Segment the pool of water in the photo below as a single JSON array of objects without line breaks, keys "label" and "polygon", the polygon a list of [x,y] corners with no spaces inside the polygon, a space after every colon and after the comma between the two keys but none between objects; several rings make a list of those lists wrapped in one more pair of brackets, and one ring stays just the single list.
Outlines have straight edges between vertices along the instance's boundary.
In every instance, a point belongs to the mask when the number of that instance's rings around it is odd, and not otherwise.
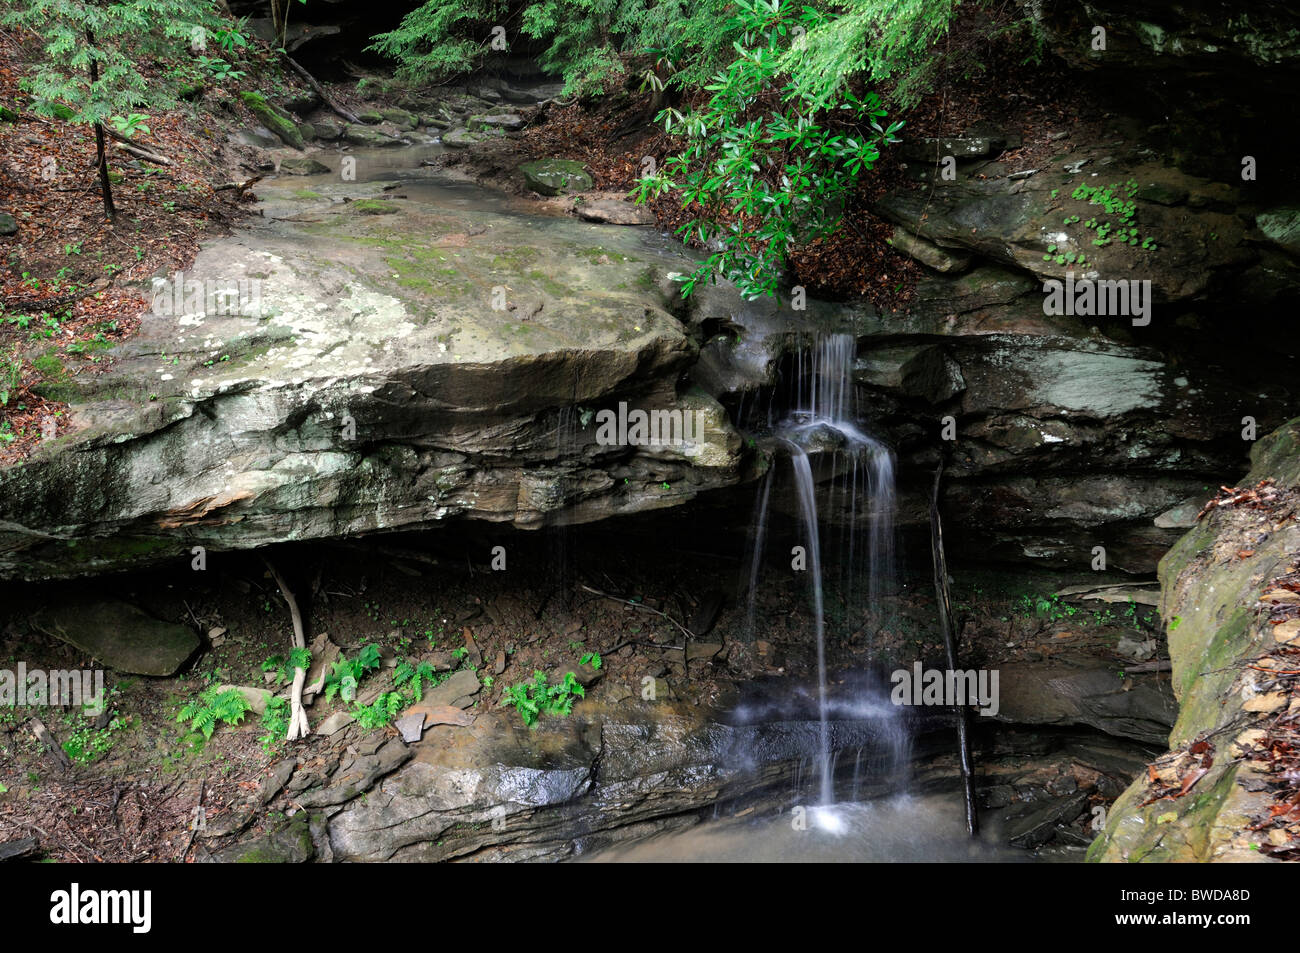
[{"label": "pool of water", "polygon": [[971,862],[1030,862],[1068,858],[1054,855],[1036,855],[1004,845],[996,822],[987,825],[977,838],[967,836],[962,806],[957,795],[899,796],[863,803],[841,803],[823,807],[785,809],[776,814],[752,815],[705,821],[694,827],[602,850],[581,859],[588,862],[711,862],[722,863],[831,862],[956,863]]}]

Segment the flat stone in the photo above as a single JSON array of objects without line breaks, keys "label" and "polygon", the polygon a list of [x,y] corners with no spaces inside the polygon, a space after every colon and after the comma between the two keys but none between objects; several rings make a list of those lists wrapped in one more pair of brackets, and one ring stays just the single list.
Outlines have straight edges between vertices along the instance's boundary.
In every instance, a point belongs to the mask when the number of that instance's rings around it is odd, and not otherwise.
[{"label": "flat stone", "polygon": [[316,138],[322,140],[330,141],[339,139],[343,133],[343,127],[335,122],[327,120],[318,120],[312,123]]},{"label": "flat stone", "polygon": [[1266,237],[1290,254],[1300,256],[1300,208],[1290,207],[1281,207],[1261,212],[1256,218],[1256,224]]},{"label": "flat stone", "polygon": [[353,124],[347,126],[344,135],[346,141],[355,145],[372,148],[395,148],[404,145],[401,139],[387,135],[377,130]]},{"label": "flat stone", "polygon": [[440,138],[441,143],[448,148],[465,148],[480,143],[488,141],[497,136],[505,135],[498,129],[485,129],[477,131],[472,131],[462,127],[458,127],[445,132]]},{"label": "flat stone", "polygon": [[284,174],[305,176],[323,174],[331,171],[329,167],[313,158],[307,157],[290,157],[282,160],[279,167],[279,171]]},{"label": "flat stone", "polygon": [[200,645],[199,637],[186,626],[161,621],[124,602],[112,601],[85,603],[70,601],[43,611],[35,622],[42,630],[80,649],[105,666],[118,672],[154,676],[169,676],[178,671]]},{"label": "flat stone", "polygon": [[239,692],[244,698],[253,714],[260,716],[264,713],[273,695],[271,691],[264,688],[224,684],[218,687],[218,693],[233,690]]},{"label": "flat stone", "polygon": [[943,273],[950,273],[963,271],[970,266],[971,255],[960,251],[947,250],[914,235],[900,226],[895,228],[890,242],[896,249],[930,268]]},{"label": "flat stone", "polygon": [[446,680],[431,690],[426,692],[421,705],[427,705],[429,710],[453,705],[458,699],[475,695],[480,689],[480,682],[475,672],[468,669],[463,669],[454,673]]},{"label": "flat stone", "polygon": [[472,131],[477,131],[493,129],[498,129],[504,131],[518,131],[523,129],[526,123],[522,116],[511,113],[500,113],[498,114],[476,115],[470,117],[467,122],[467,127]]},{"label": "flat stone", "polygon": [[316,728],[315,734],[325,736],[331,736],[355,722],[355,717],[348,712],[340,711],[331,715]]},{"label": "flat stone", "polygon": [[258,803],[263,806],[270,802],[286,786],[294,772],[296,765],[295,758],[284,758],[272,768],[271,773],[264,778],[258,792],[257,799]]},{"label": "flat stone", "polygon": [[412,752],[401,740],[393,738],[373,754],[361,756],[345,767],[341,765],[333,774],[327,787],[310,791],[300,797],[298,801],[302,806],[310,808],[326,807],[344,803],[369,789],[377,779],[391,772],[411,758]]},{"label": "flat stone", "polygon": [[384,120],[406,130],[415,130],[419,124],[419,119],[417,115],[399,108],[390,108],[379,111]]},{"label": "flat stone", "polygon": [[527,187],[533,191],[548,196],[558,195],[562,192],[577,192],[590,190],[595,182],[582,163],[570,160],[558,159],[543,159],[521,164],[518,169],[524,176]]},{"label": "flat stone", "polygon": [[220,863],[305,863],[311,860],[315,852],[309,826],[309,819],[306,812],[300,812],[272,832],[245,842],[237,843],[214,854],[214,860]]},{"label": "flat stone", "polygon": [[656,223],[655,217],[649,209],[627,201],[612,199],[597,199],[574,204],[574,210],[578,217],[588,221],[627,226],[652,225]]}]

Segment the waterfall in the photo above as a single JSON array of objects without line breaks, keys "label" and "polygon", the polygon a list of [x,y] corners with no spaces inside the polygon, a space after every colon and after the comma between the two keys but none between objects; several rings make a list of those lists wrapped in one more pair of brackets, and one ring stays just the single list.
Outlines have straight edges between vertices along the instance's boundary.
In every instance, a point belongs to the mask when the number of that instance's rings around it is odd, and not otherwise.
[{"label": "waterfall", "polygon": [[[879,617],[881,600],[894,576],[894,457],[890,448],[863,430],[855,400],[852,374],[857,342],[852,334],[824,334],[799,353],[794,368],[789,411],[774,427],[775,434],[789,451],[806,556],[817,649],[820,801],[824,805],[834,802],[832,754],[826,655],[827,623],[823,539],[839,554],[839,593],[845,609],[845,637],[869,611]],[[765,539],[772,472],[763,479],[755,512],[748,615],[752,629],[760,563]],[[813,456],[828,460],[835,481],[825,495],[827,507],[840,510],[837,530],[819,510]]]}]

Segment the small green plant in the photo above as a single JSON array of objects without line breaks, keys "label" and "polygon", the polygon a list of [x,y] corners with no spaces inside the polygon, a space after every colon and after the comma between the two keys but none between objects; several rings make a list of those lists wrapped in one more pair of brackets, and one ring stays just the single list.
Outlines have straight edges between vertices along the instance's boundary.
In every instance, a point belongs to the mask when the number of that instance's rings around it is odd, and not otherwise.
[{"label": "small green plant", "polygon": [[397,692],[389,692],[380,694],[371,705],[362,705],[358,704],[353,707],[352,712],[358,723],[364,730],[369,731],[383,727],[389,724],[406,703],[401,693]]},{"label": "small green plant", "polygon": [[288,731],[290,710],[289,702],[280,698],[272,698],[268,703],[261,719],[261,724],[268,731],[259,740],[264,751],[269,753],[281,742],[285,739]]},{"label": "small green plant", "polygon": [[587,652],[582,655],[580,659],[580,664],[585,665],[589,664],[594,670],[599,670],[603,664],[601,656],[598,652]]},{"label": "small green plant", "polygon": [[416,666],[406,660],[401,660],[395,668],[393,679],[395,685],[399,687],[408,686],[413,696],[413,701],[422,701],[424,686],[436,680],[436,674],[431,664],[423,661]]},{"label": "small green plant", "polygon": [[276,672],[276,685],[282,685],[293,679],[296,669],[301,668],[305,671],[311,667],[311,654],[310,649],[303,647],[294,647],[287,658],[280,655],[274,655],[263,662],[261,668],[262,672]]},{"label": "small green plant", "polygon": [[336,695],[346,702],[352,702],[355,698],[356,690],[362,678],[367,674],[378,669],[381,662],[381,658],[378,646],[372,643],[361,650],[355,658],[350,660],[341,655],[332,665],[332,671],[326,678],[324,689],[325,697],[331,701]]},{"label": "small green plant", "polygon": [[243,695],[234,688],[219,692],[219,685],[204,690],[197,698],[191,700],[182,707],[176,718],[177,722],[189,722],[192,731],[202,734],[205,740],[209,740],[219,724],[238,725],[246,715],[250,707]]},{"label": "small green plant", "polygon": [[116,740],[115,735],[131,726],[131,718],[118,717],[111,720],[104,729],[95,729],[92,724],[85,724],[73,730],[62,745],[64,751],[74,761],[84,764],[96,760],[112,748]]},{"label": "small green plant", "polygon": [[110,117],[111,123],[119,134],[130,137],[138,133],[148,135],[152,132],[146,122],[150,117],[146,114],[132,112],[125,116],[117,115]]},{"label": "small green plant", "polygon": [[573,672],[567,672],[560,683],[551,686],[545,672],[536,670],[532,682],[524,682],[507,688],[502,697],[506,704],[513,705],[523,721],[530,728],[535,728],[542,714],[565,716],[571,713],[572,708],[577,699],[585,697],[585,691]]}]

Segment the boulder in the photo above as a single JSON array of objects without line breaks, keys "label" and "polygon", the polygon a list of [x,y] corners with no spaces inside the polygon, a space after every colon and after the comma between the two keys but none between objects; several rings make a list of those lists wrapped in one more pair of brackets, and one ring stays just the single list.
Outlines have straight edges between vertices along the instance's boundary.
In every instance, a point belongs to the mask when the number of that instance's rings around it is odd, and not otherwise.
[{"label": "boulder", "polygon": [[480,131],[494,129],[505,131],[518,131],[523,129],[526,124],[525,120],[517,114],[511,113],[495,113],[482,115],[473,115],[467,120],[467,128],[472,131]]},{"label": "boulder", "polygon": [[590,201],[575,203],[574,210],[578,217],[588,221],[610,224],[631,226],[640,225],[653,225],[657,222],[654,215],[648,208],[620,199],[595,199]]},{"label": "boulder", "polygon": [[70,598],[61,604],[44,609],[33,622],[43,631],[76,647],[104,666],[117,672],[153,676],[174,675],[200,646],[198,635],[186,626],[159,620],[128,603],[117,601],[101,601],[85,602]]},{"label": "boulder", "polygon": [[525,163],[519,166],[528,188],[543,195],[553,196],[565,192],[578,192],[590,190],[595,182],[582,163],[571,160],[559,159],[543,159]]},{"label": "boulder", "polygon": [[257,91],[245,91],[240,93],[240,97],[244,104],[261,122],[287,145],[299,150],[304,148],[303,138],[292,118],[285,112],[272,105]]},{"label": "boulder", "polygon": [[331,120],[316,120],[312,124],[317,139],[331,141],[339,139],[343,134],[343,127]]},{"label": "boulder", "polygon": [[398,108],[388,108],[379,111],[382,119],[404,130],[415,130],[419,124],[418,116],[406,110]]},{"label": "boulder", "polygon": [[307,157],[291,157],[281,160],[278,171],[283,174],[303,176],[323,174],[331,171],[329,167],[313,158]]},{"label": "boulder", "polygon": [[347,126],[343,134],[344,139],[348,142],[358,146],[373,148],[390,148],[399,147],[405,144],[402,140],[385,134],[380,131],[353,124]]}]

